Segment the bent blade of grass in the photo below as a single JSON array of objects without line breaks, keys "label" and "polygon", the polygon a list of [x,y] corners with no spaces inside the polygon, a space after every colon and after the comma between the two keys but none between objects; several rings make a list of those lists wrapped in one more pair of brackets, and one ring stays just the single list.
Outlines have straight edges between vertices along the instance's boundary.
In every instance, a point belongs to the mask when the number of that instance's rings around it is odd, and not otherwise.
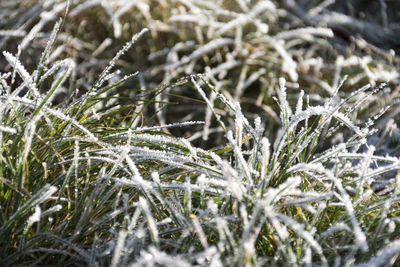
[{"label": "bent blade of grass", "polygon": [[23,204],[19,207],[17,211],[12,215],[10,217],[5,223],[4,225],[0,227],[0,236],[2,236],[5,232],[11,230],[9,229],[15,226],[15,222],[19,220],[24,216],[34,207],[42,203],[50,198],[54,193],[58,191],[57,187],[46,184],[31,197]]},{"label": "bent blade of grass", "polygon": [[400,240],[398,239],[391,242],[387,245],[377,252],[377,255],[371,258],[366,262],[354,265],[357,267],[361,267],[380,266],[388,266],[394,264],[400,253]]},{"label": "bent blade of grass", "polygon": [[31,90],[27,91],[32,93],[34,97],[39,97],[40,95],[37,88],[34,83],[32,77],[22,64],[18,59],[19,58],[12,55],[12,54],[6,51],[3,51],[3,54],[6,59],[10,65],[14,68],[13,72],[17,72],[22,79],[23,80],[23,84],[18,89],[13,92],[13,95],[15,95],[19,93],[19,92],[25,85],[29,87],[29,89]]}]

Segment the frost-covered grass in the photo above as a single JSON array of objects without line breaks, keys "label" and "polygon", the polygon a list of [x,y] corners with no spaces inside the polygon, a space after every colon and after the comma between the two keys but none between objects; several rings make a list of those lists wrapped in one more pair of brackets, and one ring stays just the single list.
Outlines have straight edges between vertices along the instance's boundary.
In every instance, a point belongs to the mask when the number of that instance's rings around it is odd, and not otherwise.
[{"label": "frost-covered grass", "polygon": [[[246,1],[171,0],[137,1],[6,1],[0,1],[0,45],[2,52],[0,62],[0,266],[25,265],[160,266],[383,266],[397,263],[400,252],[400,169],[399,90],[398,55],[380,42],[386,38],[389,46],[395,43],[396,17],[384,1],[380,1],[380,13],[365,18],[348,15],[357,7],[355,2],[348,14],[341,9],[340,1]],[[372,26],[371,31],[361,32],[362,25]]]}]

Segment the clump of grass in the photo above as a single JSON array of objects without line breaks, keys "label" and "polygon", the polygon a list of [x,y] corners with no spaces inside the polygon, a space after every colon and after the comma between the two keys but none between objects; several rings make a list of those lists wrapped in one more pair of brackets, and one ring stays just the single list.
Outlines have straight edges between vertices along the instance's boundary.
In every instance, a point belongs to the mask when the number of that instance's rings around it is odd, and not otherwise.
[{"label": "clump of grass", "polygon": [[[123,1],[112,4],[92,2],[24,2],[30,8],[20,13],[17,25],[33,25],[17,50],[2,53],[6,63],[0,77],[0,265],[39,265],[54,264],[103,266],[146,265],[239,265],[308,265],[374,265],[395,264],[399,251],[399,158],[395,155],[398,130],[394,113],[399,107],[386,107],[385,92],[397,98],[399,93],[371,74],[368,63],[360,61],[371,84],[357,88],[353,76],[341,80],[342,70],[352,60],[340,56],[336,59],[332,84],[325,81],[332,69],[319,77],[301,73],[302,68],[313,65],[318,58],[312,52],[308,61],[295,61],[295,51],[307,50],[305,45],[299,48],[296,44],[305,33],[320,49],[332,46],[315,36],[329,36],[333,31],[316,27],[285,30],[270,27],[280,21],[296,5],[282,11],[274,1],[258,1],[256,6],[266,14],[260,14],[245,1],[236,1],[237,5],[231,7],[229,2],[199,1],[170,1],[167,6],[168,23],[158,23],[162,13],[149,13],[147,1],[139,1],[136,5],[123,7]],[[109,44],[108,38],[95,50],[93,43],[74,39],[69,43],[61,28],[72,29],[79,35],[79,28],[64,19],[57,22],[49,35],[40,31],[59,14],[92,14],[88,7],[103,9],[110,14],[115,38],[123,39],[122,22],[129,10],[138,9],[137,17],[143,16],[151,29],[137,30],[107,64],[97,58]],[[199,19],[191,22],[197,37],[194,43],[185,43],[185,36],[164,53],[152,51],[151,58],[166,57],[173,60],[141,72],[124,61],[132,46],[141,47],[147,34],[155,39],[162,29],[172,30],[191,16]],[[173,91],[203,103],[204,120],[198,121],[196,115],[170,117],[160,108],[174,106],[168,101]],[[257,116],[257,112],[243,108],[245,92],[253,83],[263,84],[256,96],[271,116]],[[48,37],[48,41],[37,62],[27,60],[35,33],[38,38]],[[215,131],[224,133],[218,145],[208,149],[192,142],[199,138],[212,139]],[[171,134],[175,128],[182,129],[204,127],[198,131],[188,130],[194,136],[185,138]],[[248,43],[255,47],[248,54],[252,60],[239,62],[240,53]],[[148,80],[162,73],[164,82],[150,90]],[[79,57],[67,57],[69,45],[76,46]],[[302,85],[302,79],[309,81],[299,93],[293,93],[297,82]],[[10,36],[20,34],[22,29],[13,29],[2,42],[8,44]],[[312,87],[317,85],[329,92],[318,97]],[[269,27],[276,33],[272,36],[260,35]],[[183,57],[178,50],[182,45],[189,50]],[[198,38],[205,32],[211,32],[206,41]],[[3,2],[4,7],[16,8],[13,2]],[[85,55],[84,49],[94,50],[94,56]],[[165,6],[165,1],[155,1],[156,7]],[[267,60],[274,60],[280,64],[268,65]],[[121,88],[131,88],[130,93],[122,92]],[[204,74],[187,75],[195,70]],[[323,68],[329,68],[328,58]],[[391,135],[394,142],[385,141]],[[209,21],[199,20],[208,15]],[[269,129],[272,118],[275,126]],[[123,72],[133,68],[132,74]]]}]

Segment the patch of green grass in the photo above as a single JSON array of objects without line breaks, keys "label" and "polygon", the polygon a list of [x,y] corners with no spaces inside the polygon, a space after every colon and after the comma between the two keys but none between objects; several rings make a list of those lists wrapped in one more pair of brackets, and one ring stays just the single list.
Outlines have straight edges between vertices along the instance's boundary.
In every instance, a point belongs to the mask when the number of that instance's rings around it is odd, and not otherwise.
[{"label": "patch of green grass", "polygon": [[[342,265],[381,266],[395,263],[400,250],[398,229],[400,162],[398,155],[398,56],[382,47],[368,32],[360,32],[367,40],[353,39],[354,48],[347,48],[337,37],[337,31],[348,35],[363,23],[378,28],[377,17],[369,20],[355,17],[355,29],[344,23],[337,29],[334,16],[349,18],[349,14],[329,1],[309,2],[281,1],[108,1],[100,3],[87,1],[2,1],[0,6],[6,16],[0,23],[0,46],[3,50],[0,70],[0,265],[69,265],[112,266],[139,265],[219,266]],[[389,38],[394,26],[386,21],[387,34],[380,37]]]}]

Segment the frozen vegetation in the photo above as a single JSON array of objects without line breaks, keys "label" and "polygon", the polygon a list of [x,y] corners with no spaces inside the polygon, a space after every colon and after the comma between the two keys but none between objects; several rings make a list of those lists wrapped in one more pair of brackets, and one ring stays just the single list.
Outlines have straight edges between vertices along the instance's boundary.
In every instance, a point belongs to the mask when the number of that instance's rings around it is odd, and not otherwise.
[{"label": "frozen vegetation", "polygon": [[386,266],[400,264],[400,101],[399,70],[400,18],[398,1],[295,0],[69,0],[1,0],[0,8],[0,266],[26,265],[101,266]]}]

